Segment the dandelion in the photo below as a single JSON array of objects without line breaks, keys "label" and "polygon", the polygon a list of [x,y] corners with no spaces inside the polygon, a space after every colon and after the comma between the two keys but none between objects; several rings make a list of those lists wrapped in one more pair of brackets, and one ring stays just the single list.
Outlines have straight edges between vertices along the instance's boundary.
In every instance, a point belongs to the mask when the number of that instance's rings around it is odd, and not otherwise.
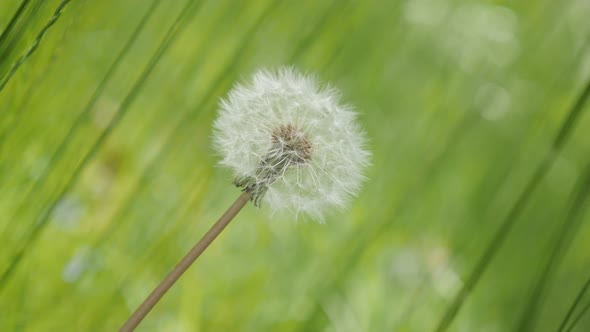
[{"label": "dandelion", "polygon": [[370,155],[365,148],[365,136],[356,121],[356,113],[348,106],[340,103],[340,93],[331,87],[320,87],[313,78],[305,76],[290,68],[283,68],[276,71],[258,71],[249,84],[238,84],[230,92],[228,98],[221,101],[219,115],[215,122],[213,139],[215,148],[221,155],[221,164],[233,171],[235,177],[233,183],[244,192],[131,316],[120,331],[132,331],[141,321],[165,293],[221,232],[250,199],[256,206],[267,205],[275,212],[291,212],[294,216],[305,215],[322,222],[325,214],[330,209],[343,209],[357,193],[364,179],[363,172],[367,165]]},{"label": "dandelion", "polygon": [[255,74],[251,83],[247,85],[237,85],[230,93],[228,98],[222,101],[219,116],[215,123],[214,141],[215,147],[222,155],[221,164],[231,169],[235,175],[234,184],[250,194],[255,204],[267,203],[273,211],[288,211],[298,215],[302,213],[322,221],[324,212],[332,208],[343,209],[350,199],[357,193],[364,178],[362,173],[368,162],[369,153],[365,149],[365,135],[356,122],[356,115],[349,106],[340,104],[340,95],[335,89],[328,87],[320,88],[314,79],[300,74],[287,67],[275,72],[261,71]]}]

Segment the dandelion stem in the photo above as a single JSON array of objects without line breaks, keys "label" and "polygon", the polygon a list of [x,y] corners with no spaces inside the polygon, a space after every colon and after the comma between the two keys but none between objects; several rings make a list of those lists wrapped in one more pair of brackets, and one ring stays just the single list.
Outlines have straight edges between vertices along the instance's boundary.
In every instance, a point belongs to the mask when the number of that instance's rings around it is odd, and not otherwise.
[{"label": "dandelion stem", "polygon": [[244,191],[236,200],[201,239],[197,243],[144,301],[129,318],[119,331],[124,332],[133,331],[163,296],[192,264],[205,250],[245,205],[250,198],[250,194]]}]

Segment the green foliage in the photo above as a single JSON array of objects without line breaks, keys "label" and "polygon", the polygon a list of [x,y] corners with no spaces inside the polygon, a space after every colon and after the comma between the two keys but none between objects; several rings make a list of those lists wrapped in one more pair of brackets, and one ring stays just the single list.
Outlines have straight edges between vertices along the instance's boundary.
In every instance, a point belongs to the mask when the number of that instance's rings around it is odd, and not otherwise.
[{"label": "green foliage", "polygon": [[[367,184],[349,212],[330,218],[325,225],[273,217],[249,204],[139,327],[144,331],[431,331],[447,316],[452,331],[557,330],[590,274],[590,216],[587,211],[590,150],[588,106],[583,97],[590,78],[590,8],[585,0],[516,2],[444,0],[365,1],[181,1],[8,0],[0,2],[0,200],[0,331],[113,331],[240,193],[231,184],[231,175],[216,166],[217,157],[209,141],[218,100],[235,83],[259,68],[292,65],[342,89],[345,101],[358,107],[374,156]],[[590,329],[590,312],[576,323],[578,332]],[[590,300],[588,293],[580,299],[572,320]]]}]

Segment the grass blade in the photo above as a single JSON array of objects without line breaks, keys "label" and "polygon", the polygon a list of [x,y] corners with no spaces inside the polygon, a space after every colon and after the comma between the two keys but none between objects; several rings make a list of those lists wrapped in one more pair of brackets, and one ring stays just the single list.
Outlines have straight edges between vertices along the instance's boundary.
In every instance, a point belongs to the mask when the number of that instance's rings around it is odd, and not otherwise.
[{"label": "grass blade", "polygon": [[158,62],[167,51],[190,20],[196,12],[196,7],[194,7],[194,1],[189,0],[179,14],[167,32],[165,36],[141,73],[128,94],[122,102],[118,110],[108,125],[91,147],[82,160],[72,173],[66,184],[49,204],[39,215],[35,221],[33,230],[10,262],[7,268],[0,276],[0,292],[3,290],[11,276],[30,248],[39,236],[49,220],[52,213],[61,199],[76,183],[82,171],[93,158],[111,133],[120,121],[136,98]]},{"label": "grass blade", "polygon": [[446,331],[456,316],[462,305],[469,294],[473,289],[495,256],[498,250],[503,244],[525,207],[536,188],[547,172],[555,162],[556,156],[566,142],[574,128],[590,95],[590,79],[584,87],[582,91],[569,111],[567,116],[555,137],[551,146],[544,156],[531,178],[503,221],[501,225],[494,235],[492,240],[485,250],[473,271],[467,278],[465,283],[453,300],[436,328],[438,332]]}]

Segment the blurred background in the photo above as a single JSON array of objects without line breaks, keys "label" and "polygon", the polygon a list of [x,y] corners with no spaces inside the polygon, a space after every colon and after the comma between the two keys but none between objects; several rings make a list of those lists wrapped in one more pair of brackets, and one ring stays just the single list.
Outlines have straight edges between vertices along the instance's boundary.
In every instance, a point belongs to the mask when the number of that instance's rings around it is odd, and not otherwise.
[{"label": "blurred background", "polygon": [[245,81],[256,69],[292,65],[342,89],[344,100],[357,108],[374,156],[363,191],[348,211],[333,216],[324,224],[271,217],[267,210],[248,205],[146,318],[138,331],[547,331],[590,331],[590,296],[582,288],[590,276],[590,214],[587,210],[590,187],[590,106],[584,106],[590,92],[590,4],[587,0],[487,1],[439,0],[359,1],[304,1],[2,0],[0,8],[0,331],[114,331],[238,195],[230,173],[220,168],[209,140],[218,102],[236,81]]}]

